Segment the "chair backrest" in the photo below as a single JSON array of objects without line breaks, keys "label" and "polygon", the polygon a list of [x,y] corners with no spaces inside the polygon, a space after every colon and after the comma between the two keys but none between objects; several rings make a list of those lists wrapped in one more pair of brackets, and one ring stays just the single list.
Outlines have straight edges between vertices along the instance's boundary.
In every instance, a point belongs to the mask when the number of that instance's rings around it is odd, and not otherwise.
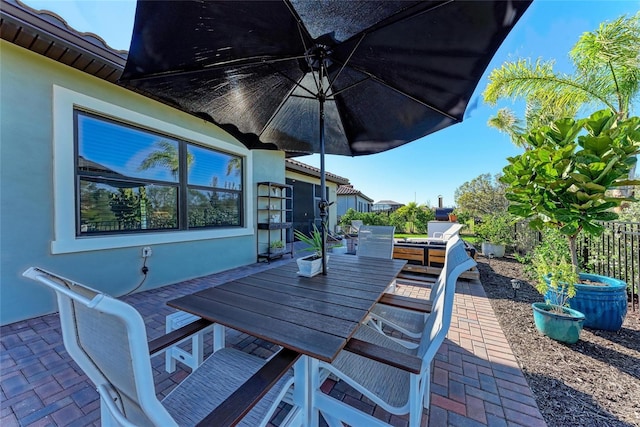
[{"label": "chair backrest", "polygon": [[[458,235],[464,226],[464,224],[451,224],[446,226],[446,228],[442,228],[438,231],[429,231],[429,237],[427,238],[427,242],[445,242],[454,236]],[[434,228],[435,228],[434,224],[428,224]]]},{"label": "chair backrest", "polygon": [[463,224],[452,224],[447,230],[443,232],[443,240],[447,240],[446,241],[450,239],[454,236],[458,235],[460,231],[464,226]]},{"label": "chair backrest", "polygon": [[359,230],[358,237],[357,256],[363,256],[381,258],[391,259],[393,254],[394,238],[395,226],[378,226],[362,225]]},{"label": "chair backrest", "polygon": [[460,231],[464,226],[464,224],[450,224],[446,223],[440,224],[429,223],[428,236],[427,241],[448,241],[452,237],[458,235]]},{"label": "chair backrest", "polygon": [[26,277],[38,281],[56,292],[64,343],[66,350],[96,386],[101,394],[101,398],[112,406],[107,405],[112,416],[116,419],[126,413],[126,421],[137,426],[149,426],[154,425],[173,426],[177,424],[156,397],[144,322],[141,316],[132,306],[90,288],[36,267],[31,267],[22,274]]},{"label": "chair backrest", "polygon": [[445,260],[445,264],[439,277],[431,291],[432,309],[431,314],[428,316],[418,349],[417,355],[423,359],[422,370],[430,369],[430,363],[445,338],[451,323],[456,283],[460,275],[476,265],[475,261],[469,257],[465,249],[464,242],[456,235],[447,242]]}]

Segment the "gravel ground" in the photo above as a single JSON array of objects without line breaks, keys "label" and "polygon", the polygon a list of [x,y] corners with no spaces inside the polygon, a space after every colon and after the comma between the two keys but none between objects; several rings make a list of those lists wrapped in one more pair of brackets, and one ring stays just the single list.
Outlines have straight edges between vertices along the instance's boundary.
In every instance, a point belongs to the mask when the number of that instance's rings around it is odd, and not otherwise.
[{"label": "gravel ground", "polygon": [[[512,258],[490,259],[479,257],[478,266],[485,291],[536,398],[539,407],[549,427],[582,426],[640,426],[640,311],[631,311],[631,304],[622,329],[617,332],[584,329],[578,342],[572,345],[562,344],[539,334],[534,326],[531,303],[544,300],[523,274],[522,265]],[[525,281],[515,298],[510,282],[513,277]]]}]

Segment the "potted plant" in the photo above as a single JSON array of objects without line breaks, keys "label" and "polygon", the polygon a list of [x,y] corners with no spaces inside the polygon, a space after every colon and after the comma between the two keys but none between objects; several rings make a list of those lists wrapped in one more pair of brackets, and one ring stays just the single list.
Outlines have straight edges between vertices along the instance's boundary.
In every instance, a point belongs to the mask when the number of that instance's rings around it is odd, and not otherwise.
[{"label": "potted plant", "polygon": [[527,271],[535,281],[537,290],[545,297],[545,303],[537,302],[532,304],[533,313],[535,326],[539,332],[555,340],[571,344],[578,341],[584,322],[585,317],[583,313],[568,307],[568,300],[574,296],[576,292],[575,284],[579,278],[571,265],[567,243],[563,236],[555,230],[549,230],[543,234],[543,241],[534,250]]},{"label": "potted plant", "polygon": [[455,208],[448,214],[448,218],[450,222],[457,222],[458,218],[458,214]]},{"label": "potted plant", "polygon": [[[313,229],[310,233],[310,235],[307,235],[298,230],[294,230],[294,236],[299,240],[307,244],[307,246],[301,250],[305,251],[312,251],[314,254],[296,259],[299,270],[297,274],[308,277],[312,277],[318,274],[322,271],[322,234],[314,224]],[[329,255],[326,255],[328,263]]]},{"label": "potted plant", "polygon": [[278,255],[284,253],[285,249],[285,245],[283,241],[281,240],[275,240],[277,241],[272,241],[269,248],[269,253],[272,255]]},{"label": "potted plant", "polygon": [[499,212],[497,213],[483,215],[480,223],[475,226],[475,232],[482,242],[482,253],[486,256],[491,256],[499,258],[504,256],[506,246],[512,243],[513,239],[515,218],[511,216],[508,212]]},{"label": "potted plant", "polygon": [[521,218],[533,218],[529,223],[534,229],[554,228],[566,237],[572,267],[582,281],[589,280],[598,282],[599,286],[576,284],[576,296],[568,301],[571,307],[585,314],[585,327],[610,330],[619,330],[627,312],[626,284],[619,280],[602,276],[579,273],[576,239],[581,231],[597,236],[605,230],[600,222],[617,219],[618,215],[612,210],[630,199],[612,194],[610,190],[638,184],[640,180],[628,180],[629,173],[638,161],[636,157],[640,151],[640,120],[637,116],[622,121],[610,111],[599,111],[584,120],[562,119],[533,130],[525,138],[529,148],[523,154],[508,159],[509,165],[503,169],[504,175],[499,179],[508,185],[506,196],[510,203],[509,212]]}]

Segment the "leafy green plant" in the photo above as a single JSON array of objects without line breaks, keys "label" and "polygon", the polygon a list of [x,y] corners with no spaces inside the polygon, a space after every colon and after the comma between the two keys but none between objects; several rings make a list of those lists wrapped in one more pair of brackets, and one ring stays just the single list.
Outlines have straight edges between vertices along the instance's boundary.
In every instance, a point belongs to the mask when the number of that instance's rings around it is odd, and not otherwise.
[{"label": "leafy green plant", "polygon": [[640,180],[627,180],[631,168],[635,166],[640,148],[640,118],[636,117],[621,121],[612,112],[603,110],[595,113],[585,120],[562,119],[533,130],[525,137],[530,148],[520,155],[508,159],[509,163],[503,170],[504,174],[501,180],[508,185],[506,196],[510,203],[508,211],[521,218],[532,218],[529,226],[540,230],[546,227],[556,229],[567,238],[573,269],[578,272],[576,238],[581,230],[593,235],[602,234],[603,226],[598,222],[613,220],[619,217],[612,209],[619,206],[622,202],[630,199],[609,194],[607,190],[639,184]]},{"label": "leafy green plant", "polygon": [[353,208],[349,208],[345,214],[341,216],[339,221],[339,225],[346,229],[350,226],[352,220],[362,220],[364,225],[390,225],[389,215],[385,213],[369,212],[356,212]]},{"label": "leafy green plant", "polygon": [[474,229],[476,234],[482,241],[498,245],[510,245],[513,241],[515,218],[507,212],[500,212],[495,214],[487,214],[482,216],[480,223],[475,225]]},{"label": "leafy green plant", "polygon": [[574,297],[576,292],[575,285],[579,278],[571,263],[567,239],[557,230],[551,229],[544,232],[542,242],[536,246],[531,255],[530,264],[525,267],[525,272],[535,281],[538,292],[546,297],[550,290],[551,298],[546,298],[546,303],[554,306],[553,311],[562,314],[562,307],[568,305],[568,299]]},{"label": "leafy green plant", "polygon": [[270,247],[272,249],[283,249],[285,246],[283,241],[281,240],[278,240],[271,242]]},{"label": "leafy green plant", "polygon": [[320,257],[322,256],[322,234],[314,223],[313,228],[309,235],[307,235],[298,230],[294,230],[294,236],[299,240],[309,245],[301,250],[305,251],[313,251],[315,256]]}]

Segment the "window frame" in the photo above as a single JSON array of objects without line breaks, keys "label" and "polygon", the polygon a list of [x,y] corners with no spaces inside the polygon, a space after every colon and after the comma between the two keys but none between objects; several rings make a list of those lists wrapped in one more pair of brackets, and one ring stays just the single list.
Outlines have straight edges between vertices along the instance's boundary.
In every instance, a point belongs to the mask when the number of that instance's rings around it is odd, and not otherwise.
[{"label": "window frame", "polygon": [[[242,196],[245,186],[242,175],[240,178],[240,190],[234,190],[218,187],[189,184],[186,162],[189,147],[196,147],[209,152],[236,158],[244,165],[243,158],[238,155],[200,144],[153,130],[99,115],[87,110],[75,107],[74,112],[74,142],[75,164],[76,202],[75,210],[76,218],[76,236],[82,238],[100,235],[115,235],[160,232],[172,232],[190,230],[197,230],[227,227],[241,227],[244,219],[242,197],[239,198],[240,206],[238,216],[239,224],[219,226],[212,225],[196,227],[189,227],[189,209],[188,202],[190,190],[207,191],[229,193]],[[177,214],[176,228],[158,229],[139,229],[81,233],[81,210],[79,200],[81,196],[80,185],[81,180],[91,180],[93,174],[87,173],[81,173],[79,169],[80,144],[79,125],[80,116],[114,126],[132,129],[160,139],[167,138],[177,143],[177,150],[179,157],[180,172],[175,182],[133,177],[129,179],[142,185],[156,185],[175,188],[177,197],[175,207]],[[116,180],[106,177],[103,182],[108,185],[113,184]]]},{"label": "window frame", "polygon": [[[131,247],[145,245],[174,243],[221,238],[246,236],[254,234],[253,217],[253,188],[250,172],[253,168],[252,152],[240,144],[236,145],[135,111],[58,86],[53,85],[53,176],[54,234],[51,244],[51,253],[56,254]],[[242,175],[242,199],[241,226],[235,226],[179,230],[155,230],[131,232],[124,234],[116,234],[76,235],[76,172],[76,151],[74,114],[76,109],[122,124],[165,135],[198,146],[224,152],[241,157],[243,166]]]}]

